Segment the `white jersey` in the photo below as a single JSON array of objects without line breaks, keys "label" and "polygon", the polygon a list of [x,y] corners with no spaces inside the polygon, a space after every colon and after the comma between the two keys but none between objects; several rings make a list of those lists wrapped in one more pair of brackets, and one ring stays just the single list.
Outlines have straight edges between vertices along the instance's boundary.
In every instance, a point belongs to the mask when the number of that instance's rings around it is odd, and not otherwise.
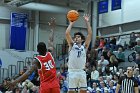
[{"label": "white jersey", "polygon": [[84,45],[81,45],[81,47],[78,47],[78,44],[77,46],[75,42],[71,49],[69,53],[68,67],[68,69],[84,69],[85,68],[86,58],[86,49]]}]

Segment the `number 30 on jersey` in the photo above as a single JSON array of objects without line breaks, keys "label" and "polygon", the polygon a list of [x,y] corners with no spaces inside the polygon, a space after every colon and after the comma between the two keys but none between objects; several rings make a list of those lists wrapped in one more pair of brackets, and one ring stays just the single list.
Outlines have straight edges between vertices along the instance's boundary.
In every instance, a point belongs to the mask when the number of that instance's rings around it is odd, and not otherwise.
[{"label": "number 30 on jersey", "polygon": [[44,63],[44,65],[46,68],[46,70],[50,70],[50,69],[54,68],[54,65],[53,65],[51,60],[49,60],[49,61]]}]

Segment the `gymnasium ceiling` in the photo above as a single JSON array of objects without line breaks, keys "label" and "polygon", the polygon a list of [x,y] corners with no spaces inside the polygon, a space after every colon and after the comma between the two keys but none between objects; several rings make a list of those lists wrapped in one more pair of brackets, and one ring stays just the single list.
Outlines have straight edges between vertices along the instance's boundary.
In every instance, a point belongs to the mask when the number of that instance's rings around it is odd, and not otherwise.
[{"label": "gymnasium ceiling", "polygon": [[22,3],[27,2],[27,3],[34,2],[42,3],[51,4],[59,5],[72,4],[84,4],[93,0],[2,0],[5,2],[3,3],[17,2],[17,3],[20,2],[24,2]]},{"label": "gymnasium ceiling", "polygon": [[[22,8],[34,10],[45,11],[45,10],[40,7],[43,6],[43,7],[49,5],[51,5],[53,9],[54,6],[54,10],[56,8],[57,10],[57,6],[59,8],[74,9],[84,12],[82,11],[86,11],[86,9],[90,6],[88,6],[91,1],[94,1],[92,0],[4,0],[4,4],[11,5],[16,7],[20,7]],[[47,12],[47,9],[46,10]],[[51,9],[50,10],[51,12]]]}]

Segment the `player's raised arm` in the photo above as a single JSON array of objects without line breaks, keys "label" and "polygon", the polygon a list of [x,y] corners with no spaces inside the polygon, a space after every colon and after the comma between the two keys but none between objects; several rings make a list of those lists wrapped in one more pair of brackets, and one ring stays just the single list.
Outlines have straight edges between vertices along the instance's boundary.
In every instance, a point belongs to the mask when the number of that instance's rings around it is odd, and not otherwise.
[{"label": "player's raised arm", "polygon": [[90,15],[86,14],[83,15],[85,16],[83,16],[85,20],[87,28],[88,35],[87,36],[85,42],[85,46],[87,50],[91,41],[92,35],[92,31],[89,20],[90,19]]},{"label": "player's raised arm", "polygon": [[48,23],[50,27],[51,33],[49,35],[48,44],[48,48],[49,52],[52,52],[53,54],[54,48],[54,32],[56,21],[54,17],[52,18],[51,19],[49,23],[48,21]]},{"label": "player's raised arm", "polygon": [[69,48],[72,47],[72,46],[74,42],[72,38],[70,33],[73,25],[74,23],[75,22],[70,22],[70,23],[66,30],[66,34],[65,32],[67,43],[68,41]]},{"label": "player's raised arm", "polygon": [[24,74],[18,77],[18,78],[11,82],[8,82],[6,86],[8,89],[13,89],[17,83],[18,83],[25,80],[30,76],[28,75],[31,75],[33,71],[37,70],[40,64],[39,63],[37,60],[34,60],[32,63],[32,64],[31,68],[27,70]]}]

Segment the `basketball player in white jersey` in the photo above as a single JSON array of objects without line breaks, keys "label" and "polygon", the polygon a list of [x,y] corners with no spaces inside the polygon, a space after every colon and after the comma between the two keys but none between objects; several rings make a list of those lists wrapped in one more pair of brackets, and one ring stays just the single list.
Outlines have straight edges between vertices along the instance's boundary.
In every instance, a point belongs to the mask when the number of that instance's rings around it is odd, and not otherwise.
[{"label": "basketball player in white jersey", "polygon": [[[88,48],[91,41],[92,36],[92,32],[89,20],[89,17],[90,19],[89,15],[84,15],[83,17],[85,21],[87,27],[87,31],[88,33],[86,39],[85,38],[82,33],[80,32],[75,33],[74,36],[74,41],[72,38],[70,33],[71,31],[72,25],[73,27],[74,22],[70,22],[70,23],[66,31],[66,37],[69,47],[69,52],[68,69],[68,74],[69,72],[68,76],[69,88],[68,93],[75,93],[75,89],[78,88],[80,91],[80,93],[86,93],[87,88],[86,73],[83,69],[85,68],[86,58],[86,52]],[[83,44],[84,38],[85,40],[85,41]]]}]

